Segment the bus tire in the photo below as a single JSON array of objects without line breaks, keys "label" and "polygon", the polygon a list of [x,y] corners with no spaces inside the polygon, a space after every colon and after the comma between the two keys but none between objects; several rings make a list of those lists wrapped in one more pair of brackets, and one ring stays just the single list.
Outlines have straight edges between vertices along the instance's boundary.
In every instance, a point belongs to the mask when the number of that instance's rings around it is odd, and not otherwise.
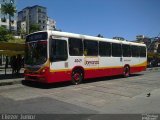
[{"label": "bus tire", "polygon": [[123,72],[123,76],[126,78],[130,76],[130,69],[128,65],[126,67],[125,65]]},{"label": "bus tire", "polygon": [[79,69],[77,69],[73,71],[72,74],[72,83],[75,85],[77,85],[81,83],[83,79],[83,72]]}]

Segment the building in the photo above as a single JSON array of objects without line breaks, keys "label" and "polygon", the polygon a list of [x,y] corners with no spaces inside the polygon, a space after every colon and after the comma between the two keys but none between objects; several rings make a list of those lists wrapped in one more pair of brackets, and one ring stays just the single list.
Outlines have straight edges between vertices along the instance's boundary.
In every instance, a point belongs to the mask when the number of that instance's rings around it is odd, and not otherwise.
[{"label": "building", "polygon": [[151,42],[152,41],[148,48],[148,52],[156,53],[160,53],[160,37],[154,37],[156,38],[151,38]]},{"label": "building", "polygon": [[40,30],[44,30],[51,29],[52,26],[53,28],[55,24],[54,20],[53,20],[49,18],[48,19],[47,12],[47,8],[42,6],[36,5],[35,6],[29,7],[24,8],[22,11],[18,12],[18,18],[17,27],[18,31],[25,31],[27,34],[30,33],[29,29],[31,25],[35,25],[35,24],[39,25],[40,29]]},{"label": "building", "polygon": [[56,22],[52,19],[48,17],[47,24],[47,30],[55,30],[56,28]]},{"label": "building", "polygon": [[136,37],[136,41],[134,42],[138,42],[146,44],[148,51],[148,52],[155,53],[160,53],[160,37],[155,37],[151,38],[143,35],[137,35]]},{"label": "building", "polygon": [[144,35],[137,35],[136,38],[136,42],[138,42],[146,44],[147,48],[150,46],[152,40],[150,40],[152,39]]},{"label": "building", "polygon": [[[6,15],[2,14],[1,10],[0,12],[0,26],[4,27],[8,29],[9,29],[9,15]],[[17,15],[15,12],[15,14],[11,19],[11,29],[12,31],[16,31],[17,29]],[[12,3],[13,5],[13,7],[14,5],[16,9],[16,0],[0,0],[0,10],[1,8],[1,6],[5,4],[6,3]]]}]

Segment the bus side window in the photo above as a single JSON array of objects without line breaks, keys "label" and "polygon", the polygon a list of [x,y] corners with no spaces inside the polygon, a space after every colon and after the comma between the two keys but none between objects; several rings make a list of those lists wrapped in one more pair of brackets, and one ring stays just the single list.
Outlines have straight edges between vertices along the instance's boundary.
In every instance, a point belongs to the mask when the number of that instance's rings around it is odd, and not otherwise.
[{"label": "bus side window", "polygon": [[140,48],[140,57],[146,57],[146,47],[142,46]]},{"label": "bus side window", "polygon": [[108,56],[106,57],[111,56],[111,43],[107,42],[101,42],[100,40],[99,45],[99,55],[103,57]]},{"label": "bus side window", "polygon": [[131,48],[132,53],[132,57],[139,57],[140,53],[140,51],[139,46],[132,45]]},{"label": "bus side window", "polygon": [[115,57],[121,57],[122,55],[122,49],[121,44],[116,43],[112,43],[112,56]]},{"label": "bus side window", "polygon": [[87,56],[87,49],[84,49],[84,56]]},{"label": "bus side window", "polygon": [[123,57],[131,57],[131,46],[129,45],[124,44],[122,45]]},{"label": "bus side window", "polygon": [[52,40],[51,49],[51,55],[52,59],[51,57],[52,61],[63,61],[67,60],[68,57],[67,52],[67,41],[63,40],[54,39]]},{"label": "bus side window", "polygon": [[98,56],[98,42],[97,41],[89,40],[84,40],[84,55],[89,56]]},{"label": "bus side window", "polygon": [[69,38],[69,43],[68,41],[69,47],[69,54],[72,56],[82,56],[83,54],[83,48],[82,39],[73,38]]}]

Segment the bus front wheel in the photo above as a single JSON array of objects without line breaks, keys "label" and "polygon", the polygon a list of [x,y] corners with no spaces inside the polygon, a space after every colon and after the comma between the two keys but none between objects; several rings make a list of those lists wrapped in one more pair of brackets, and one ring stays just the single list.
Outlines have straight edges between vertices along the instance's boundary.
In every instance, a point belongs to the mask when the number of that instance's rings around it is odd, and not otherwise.
[{"label": "bus front wheel", "polygon": [[74,70],[72,73],[72,83],[76,85],[81,83],[83,79],[83,72],[81,70],[77,69],[78,70]]}]

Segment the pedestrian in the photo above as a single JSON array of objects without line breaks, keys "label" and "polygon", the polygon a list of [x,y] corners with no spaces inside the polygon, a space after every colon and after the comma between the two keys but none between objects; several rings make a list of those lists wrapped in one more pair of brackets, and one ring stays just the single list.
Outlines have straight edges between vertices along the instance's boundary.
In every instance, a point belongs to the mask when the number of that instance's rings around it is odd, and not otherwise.
[{"label": "pedestrian", "polygon": [[5,67],[5,74],[6,76],[6,71],[8,67],[8,56],[6,56]]},{"label": "pedestrian", "polygon": [[22,58],[20,54],[19,54],[16,59],[16,72],[17,74],[20,73],[20,70],[22,66]]},{"label": "pedestrian", "polygon": [[12,70],[12,75],[16,73],[16,56],[12,56],[10,62],[10,63]]}]

